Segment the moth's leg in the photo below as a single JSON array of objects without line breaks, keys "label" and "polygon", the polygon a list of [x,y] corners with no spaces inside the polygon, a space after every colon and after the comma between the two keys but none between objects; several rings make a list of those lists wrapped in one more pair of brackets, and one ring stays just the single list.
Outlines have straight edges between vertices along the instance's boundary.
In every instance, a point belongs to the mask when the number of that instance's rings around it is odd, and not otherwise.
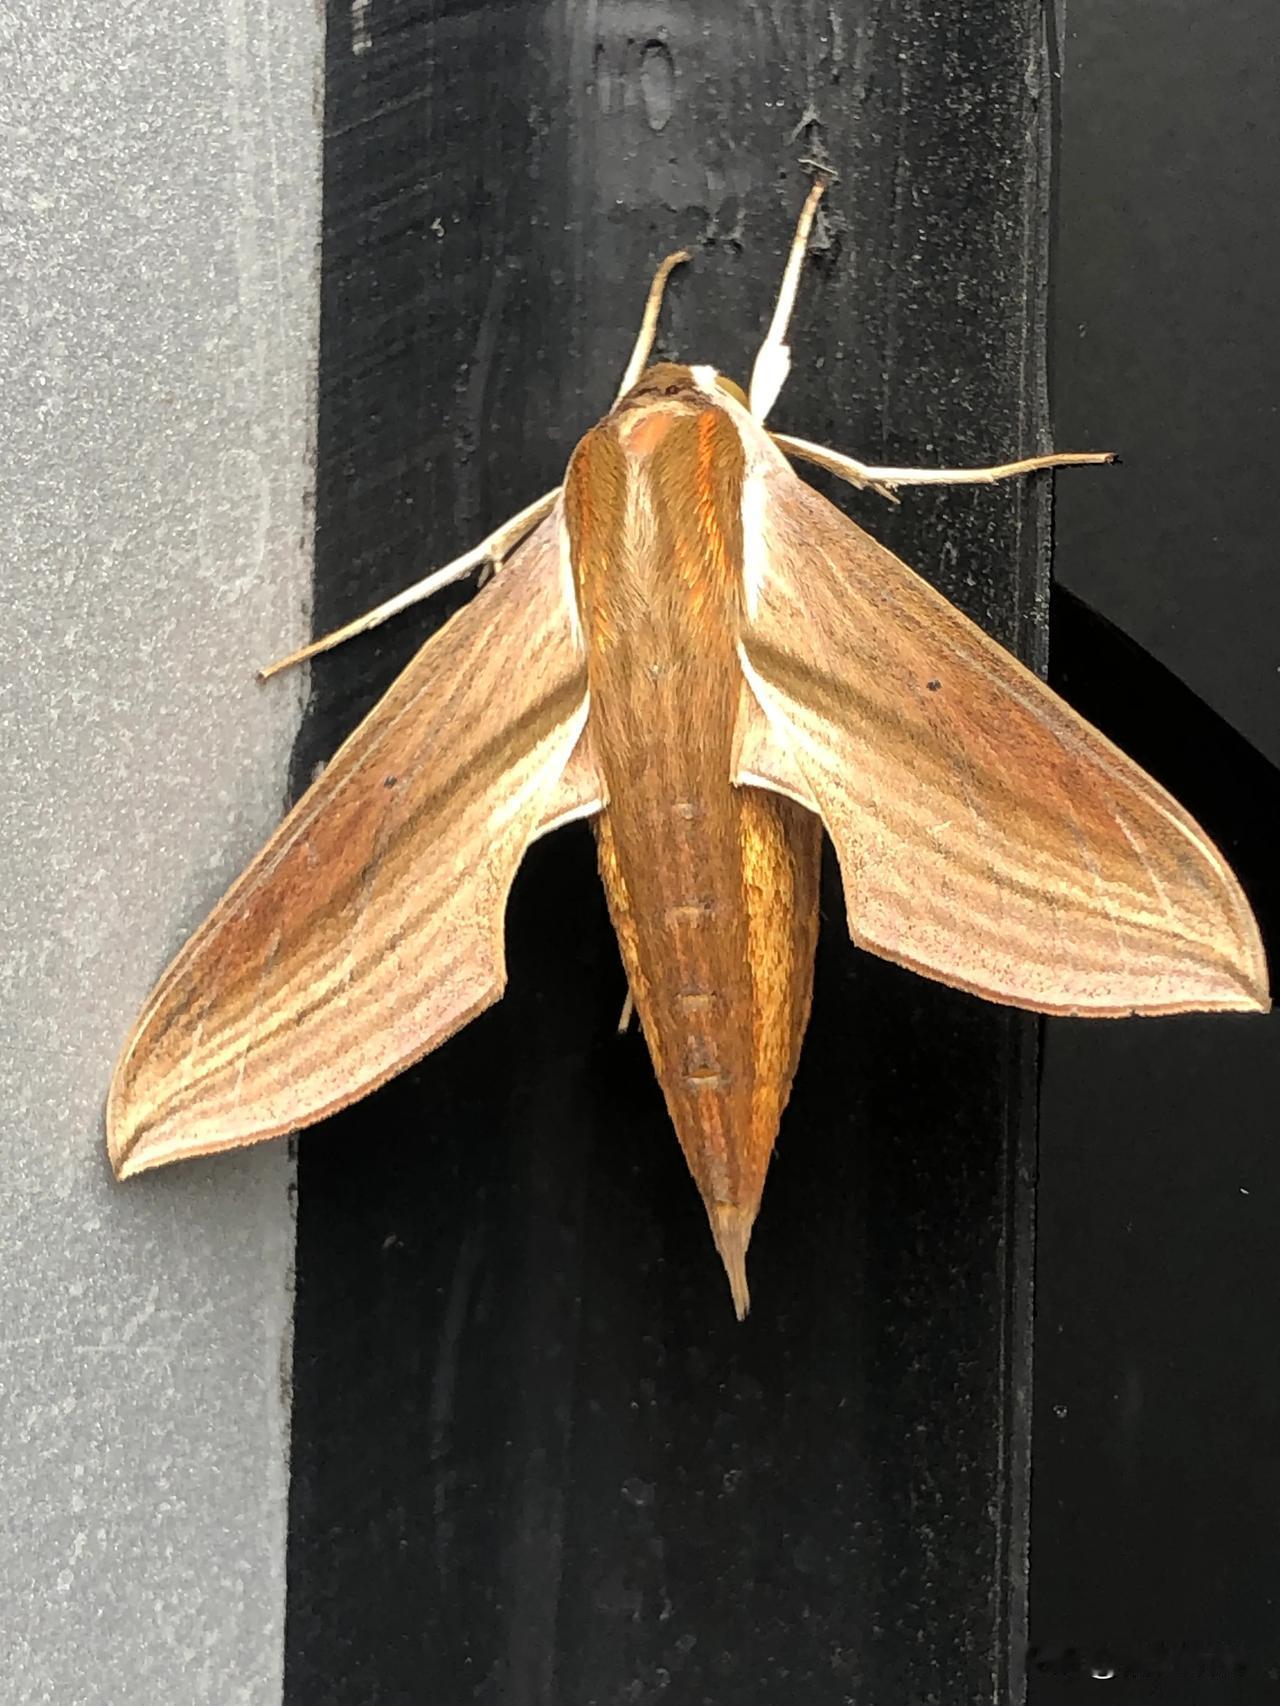
[{"label": "moth's leg", "polygon": [[634,999],[630,988],[628,988],[616,1030],[620,1036],[625,1034],[631,1025],[634,1015]]},{"label": "moth's leg", "polygon": [[354,620],[260,670],[258,678],[265,680],[283,670],[369,630],[414,604],[423,601],[479,566],[489,566],[496,570],[509,553],[551,509],[561,491],[558,487],[532,503],[512,517],[471,550]]},{"label": "moth's leg", "polygon": [[896,504],[900,501],[891,487],[871,478],[871,470],[855,459],[821,446],[785,434],[769,433],[771,440],[789,456],[823,467],[858,488],[873,490],[889,501]]},{"label": "moth's leg", "polygon": [[667,282],[675,267],[691,259],[688,251],[682,250],[670,254],[660,263],[650,287],[634,347],[615,398],[615,405],[635,385],[647,365],[656,334],[658,319]]},{"label": "moth's leg", "polygon": [[1051,453],[989,467],[962,469],[919,469],[873,466],[825,447],[776,432],[770,437],[787,454],[823,467],[854,486],[874,490],[896,502],[895,487],[910,484],[986,484],[1058,467],[1106,464],[1115,460],[1115,452]]},{"label": "moth's leg", "polygon": [[806,255],[810,232],[819,202],[826,186],[824,179],[818,179],[811,188],[800,215],[787,260],[771,324],[754,362],[749,387],[749,405],[751,413],[758,421],[763,422],[776,401],[790,368],[790,351],[785,338],[794,305],[801,268]]}]

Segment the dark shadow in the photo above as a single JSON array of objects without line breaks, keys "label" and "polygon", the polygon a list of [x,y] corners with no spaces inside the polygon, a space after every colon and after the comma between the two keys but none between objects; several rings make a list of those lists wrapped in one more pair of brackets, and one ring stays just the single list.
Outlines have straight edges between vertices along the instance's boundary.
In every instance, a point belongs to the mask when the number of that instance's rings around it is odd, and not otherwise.
[{"label": "dark shadow", "polygon": [[1115,626],[1059,584],[1054,586],[1051,603],[1050,680],[1069,702],[1172,793],[1204,827],[1234,868],[1253,906],[1273,967],[1280,961],[1280,770],[1172,673]]}]

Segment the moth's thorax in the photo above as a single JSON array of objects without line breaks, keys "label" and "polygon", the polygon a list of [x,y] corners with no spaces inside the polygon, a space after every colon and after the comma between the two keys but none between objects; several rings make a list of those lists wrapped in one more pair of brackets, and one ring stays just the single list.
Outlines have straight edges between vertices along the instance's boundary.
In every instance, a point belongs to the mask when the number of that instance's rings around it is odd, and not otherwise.
[{"label": "moth's thorax", "polygon": [[741,586],[744,454],[739,430],[727,410],[696,382],[691,368],[661,364],[653,368],[577,446],[565,479],[565,513],[575,585],[586,631],[602,635],[642,612],[665,630],[665,642],[680,648],[681,635],[719,613],[726,643],[735,622]]}]

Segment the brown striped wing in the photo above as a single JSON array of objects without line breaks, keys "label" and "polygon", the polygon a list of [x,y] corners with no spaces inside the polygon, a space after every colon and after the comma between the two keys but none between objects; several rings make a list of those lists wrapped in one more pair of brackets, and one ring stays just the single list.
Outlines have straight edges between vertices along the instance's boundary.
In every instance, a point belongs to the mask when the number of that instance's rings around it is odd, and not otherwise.
[{"label": "brown striped wing", "polygon": [[558,507],[486,588],[431,639],[351,737],[162,977],[121,1055],[108,1104],[108,1146],[118,1174],[257,1141],[307,1124],[361,1096],[439,1043],[499,997],[504,985],[503,920],[508,891],[524,849],[541,828],[593,809],[594,773],[579,747],[587,711],[585,667],[562,554]]},{"label": "brown striped wing", "polygon": [[747,679],[768,721],[745,745],[737,779],[808,799],[824,820],[841,862],[850,931],[857,942],[883,957],[993,1000],[1047,1012],[1105,1015],[1267,1007],[1267,973],[1256,924],[1236,879],[1206,834],[1163,789],[926,583],[785,467],[771,457],[755,474],[763,483],[761,536],[748,564],[747,609],[741,652]]}]

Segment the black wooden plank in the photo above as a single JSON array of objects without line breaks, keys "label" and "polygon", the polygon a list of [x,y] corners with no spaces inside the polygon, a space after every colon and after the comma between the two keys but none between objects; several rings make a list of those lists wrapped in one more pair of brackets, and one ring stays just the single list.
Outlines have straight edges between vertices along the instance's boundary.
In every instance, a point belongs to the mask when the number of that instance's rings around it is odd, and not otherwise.
[{"label": "black wooden plank", "polygon": [[[584,828],[537,845],[516,885],[509,923],[510,991],[502,1004],[387,1091],[302,1139],[287,1699],[327,1703],[683,1701],[964,1701],[1015,1698],[1023,1613],[1034,1026],[854,953],[830,891],[813,1025],[752,1250],[754,1314],[739,1328],[640,1042],[612,1035],[623,987]],[[804,284],[779,425],[885,460],[973,461],[1040,442],[1046,114],[1041,8],[1030,0],[829,5],[357,6],[339,0],[329,13],[316,627],[328,627],[466,545],[557,478],[577,436],[609,405],[654,260],[680,242],[697,261],[676,284],[664,335],[668,351],[746,374],[807,179],[800,156],[820,151],[839,171]],[[996,632],[1038,657],[1043,634],[1045,494],[1011,489],[933,494],[857,513]],[[319,663],[301,771],[325,753],[456,599]]]}]

